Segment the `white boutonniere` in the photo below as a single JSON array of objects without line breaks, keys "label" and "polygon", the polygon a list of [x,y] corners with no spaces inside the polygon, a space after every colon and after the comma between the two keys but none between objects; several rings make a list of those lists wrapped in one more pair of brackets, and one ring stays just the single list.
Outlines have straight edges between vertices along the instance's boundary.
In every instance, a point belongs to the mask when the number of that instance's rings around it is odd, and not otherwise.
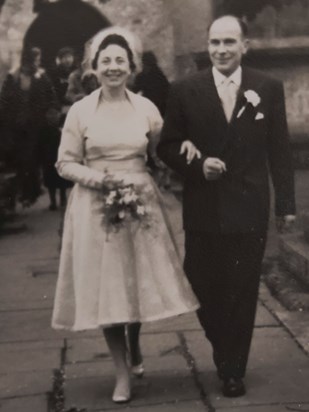
[{"label": "white boutonniere", "polygon": [[244,106],[240,109],[237,115],[237,119],[238,118],[242,115],[246,108],[248,104],[250,104],[254,107],[256,107],[260,104],[261,100],[260,96],[254,91],[252,90],[248,90],[244,92],[244,97],[246,98],[246,102]]},{"label": "white boutonniere", "polygon": [[260,112],[258,112],[255,117],[255,120],[259,120],[264,119],[264,114]]}]

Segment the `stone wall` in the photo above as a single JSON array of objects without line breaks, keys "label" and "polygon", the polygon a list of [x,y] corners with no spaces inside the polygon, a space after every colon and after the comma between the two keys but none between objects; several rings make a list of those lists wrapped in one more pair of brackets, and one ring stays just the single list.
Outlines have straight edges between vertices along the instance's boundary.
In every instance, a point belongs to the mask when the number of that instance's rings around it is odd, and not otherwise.
[{"label": "stone wall", "polygon": [[0,85],[9,68],[16,66],[19,64],[21,50],[23,42],[24,34],[36,15],[32,11],[32,0],[6,0],[6,1],[2,8],[0,16]]},{"label": "stone wall", "polygon": [[273,76],[280,79],[284,82],[286,98],[286,105],[289,125],[293,142],[297,144],[307,142],[309,145],[309,80],[308,76],[309,68],[309,28],[308,24],[309,14],[309,0],[293,0],[293,2],[281,1],[281,7],[276,7],[268,6],[262,10],[250,24],[250,29],[251,37],[255,38],[252,42],[253,48],[257,50],[264,50],[265,55],[260,58],[265,60],[265,69],[270,72]]},{"label": "stone wall", "polygon": [[99,0],[86,0],[100,10],[113,24],[128,28],[140,37],[144,50],[152,50],[158,58],[159,64],[168,77],[172,78],[174,74],[173,66],[174,60],[174,47],[173,28],[170,22],[163,0],[112,0],[103,2]]},{"label": "stone wall", "polygon": [[[174,42],[173,27],[170,21],[170,16],[163,0],[112,0],[108,1],[96,0],[84,0],[84,2],[92,5],[105,15],[113,24],[125,27],[131,30],[138,35],[143,43],[145,50],[152,50],[158,58],[159,64],[170,79],[174,78]],[[24,36],[29,26],[36,16],[32,11],[33,0],[6,0],[1,12],[0,17],[0,84],[9,68],[18,64],[20,56]]]},{"label": "stone wall", "polygon": [[165,0],[165,5],[169,15],[169,20],[172,22],[174,31],[174,44],[175,66],[175,76],[182,76],[197,70],[194,60],[194,53],[205,51],[207,44],[207,29],[212,19],[213,13],[212,0]]},{"label": "stone wall", "polygon": [[[309,36],[309,27],[308,23],[309,15],[309,4],[308,0],[294,0],[289,2],[286,1],[282,2],[281,7],[268,6],[261,10],[251,24],[251,32],[254,37],[275,38],[302,36]],[[277,1],[277,5],[281,1]]]}]

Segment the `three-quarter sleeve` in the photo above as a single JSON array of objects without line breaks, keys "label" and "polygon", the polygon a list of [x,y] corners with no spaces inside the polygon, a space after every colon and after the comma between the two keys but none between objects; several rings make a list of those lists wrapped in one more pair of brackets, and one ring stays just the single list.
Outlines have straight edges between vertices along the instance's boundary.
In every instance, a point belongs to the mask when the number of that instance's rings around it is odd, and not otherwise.
[{"label": "three-quarter sleeve", "polygon": [[163,120],[161,115],[158,109],[153,103],[149,101],[148,113],[148,117],[150,132],[153,136],[154,135],[160,134],[163,124]]},{"label": "three-quarter sleeve", "polygon": [[85,154],[84,130],[81,124],[81,112],[77,103],[70,108],[63,129],[58,154],[58,159],[56,165],[59,175],[66,179],[94,189],[101,189],[104,177],[104,173],[91,168],[84,164]]},{"label": "three-quarter sleeve", "polygon": [[148,135],[149,141],[149,152],[154,161],[159,165],[161,163],[157,156],[156,149],[160,139],[160,134],[162,129],[163,121],[162,117],[158,109],[152,102],[148,101],[147,113],[147,117],[149,125],[149,131]]}]

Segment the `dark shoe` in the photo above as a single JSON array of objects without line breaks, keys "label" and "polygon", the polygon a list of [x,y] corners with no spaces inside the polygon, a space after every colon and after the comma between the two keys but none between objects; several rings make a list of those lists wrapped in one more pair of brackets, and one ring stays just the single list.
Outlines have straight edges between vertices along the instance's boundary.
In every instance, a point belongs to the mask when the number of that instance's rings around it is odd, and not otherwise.
[{"label": "dark shoe", "polygon": [[227,397],[237,397],[245,395],[246,391],[245,386],[241,378],[229,378],[224,380],[223,388],[222,391],[224,396]]},{"label": "dark shoe", "polygon": [[65,189],[60,189],[60,204],[61,208],[65,208],[67,203],[67,200],[66,193]]},{"label": "dark shoe", "polygon": [[67,200],[65,199],[61,199],[60,203],[60,207],[63,208],[65,208],[67,203]]},{"label": "dark shoe", "polygon": [[57,209],[57,208],[56,204],[50,204],[49,209],[51,211],[56,211]]}]

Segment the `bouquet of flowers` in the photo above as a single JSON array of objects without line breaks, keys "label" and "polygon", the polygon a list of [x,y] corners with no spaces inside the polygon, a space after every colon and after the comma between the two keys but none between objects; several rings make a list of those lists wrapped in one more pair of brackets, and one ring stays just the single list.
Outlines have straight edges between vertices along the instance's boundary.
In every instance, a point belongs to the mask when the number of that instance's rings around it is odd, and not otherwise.
[{"label": "bouquet of flowers", "polygon": [[107,175],[104,180],[102,189],[103,199],[103,221],[108,227],[112,227],[117,232],[127,221],[137,221],[144,225],[142,227],[149,227],[149,217],[150,207],[145,205],[142,199],[142,194],[134,184],[126,184],[121,180],[115,180],[112,175]]}]

